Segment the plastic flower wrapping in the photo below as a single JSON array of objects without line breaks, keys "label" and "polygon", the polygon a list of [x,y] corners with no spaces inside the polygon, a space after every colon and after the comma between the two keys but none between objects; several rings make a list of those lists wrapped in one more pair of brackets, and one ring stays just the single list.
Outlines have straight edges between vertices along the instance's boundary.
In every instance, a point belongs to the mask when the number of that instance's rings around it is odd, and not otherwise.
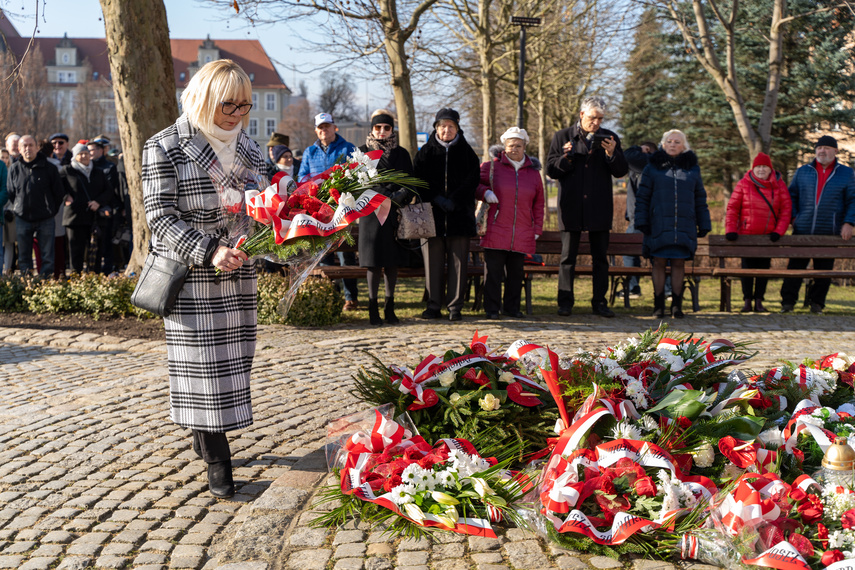
[{"label": "plastic flower wrapping", "polygon": [[217,162],[209,173],[220,198],[223,218],[226,222],[228,243],[247,254],[250,259],[262,258],[287,265],[290,279],[289,293],[280,305],[280,311],[286,315],[298,288],[323,257],[344,241],[353,244],[348,227],[360,218],[373,214],[384,224],[390,208],[390,199],[370,188],[380,184],[394,184],[414,190],[426,186],[422,180],[397,171],[376,169],[383,152],[379,150],[366,153],[356,150],[345,161],[298,185],[284,173],[277,174],[270,183],[263,177],[238,164],[226,176]]},{"label": "plastic flower wrapping", "polygon": [[[784,569],[855,568],[855,470],[836,480],[820,472],[823,455],[836,438],[855,435],[854,359],[841,352],[797,363],[781,359],[776,367],[758,370],[746,368],[753,354],[749,344],[690,336],[670,338],[664,328],[600,349],[589,348],[568,354],[521,339],[504,350],[488,348],[488,338],[477,335],[461,350],[419,357],[412,366],[374,362],[356,373],[354,395],[397,420],[402,438],[363,445],[372,435],[338,440],[341,484],[334,494],[385,506],[386,521],[399,519],[436,529],[463,531],[442,518],[454,501],[486,489],[466,474],[485,471],[503,481],[515,481],[512,494],[500,494],[505,501],[502,521],[490,517],[488,505],[470,506],[492,525],[518,524],[568,549],[611,556],[632,552],[655,558],[694,560],[727,568],[759,566]],[[356,515],[378,520],[349,502],[324,519],[324,525]],[[499,470],[488,457],[516,443]],[[388,437],[390,423],[361,426],[365,434],[382,425]],[[439,482],[451,483],[449,466],[457,473],[453,486],[439,486]],[[487,487],[508,489],[492,479]],[[454,440],[472,441],[474,449]]]}]

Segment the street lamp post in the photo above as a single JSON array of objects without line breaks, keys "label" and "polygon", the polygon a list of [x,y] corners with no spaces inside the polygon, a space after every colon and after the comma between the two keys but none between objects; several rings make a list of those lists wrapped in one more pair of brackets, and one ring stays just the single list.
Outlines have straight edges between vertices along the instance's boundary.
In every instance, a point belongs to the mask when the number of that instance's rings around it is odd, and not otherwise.
[{"label": "street lamp post", "polygon": [[532,26],[538,26],[542,23],[540,18],[529,17],[511,16],[511,24],[520,26],[520,48],[519,71],[518,98],[517,126],[522,129],[524,126],[524,85],[526,50],[526,28]]}]

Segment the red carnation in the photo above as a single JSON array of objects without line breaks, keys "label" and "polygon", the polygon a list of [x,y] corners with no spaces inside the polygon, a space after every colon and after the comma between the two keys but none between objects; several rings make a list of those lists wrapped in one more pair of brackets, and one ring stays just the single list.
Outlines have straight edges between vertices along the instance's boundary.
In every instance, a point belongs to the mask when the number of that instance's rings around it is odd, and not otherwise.
[{"label": "red carnation", "polygon": [[691,427],[692,423],[692,421],[688,418],[684,416],[679,416],[677,419],[678,424],[684,429]]},{"label": "red carnation", "polygon": [[821,547],[824,549],[828,548],[828,539],[827,541],[829,535],[827,527],[821,523],[817,523],[817,538],[819,539]]},{"label": "red carnation", "polygon": [[337,204],[340,200],[341,195],[340,193],[337,189],[333,188],[330,189],[330,194],[331,196],[335,201]]},{"label": "red carnation", "polygon": [[613,495],[617,494],[616,488],[613,483],[614,474],[604,473],[599,479],[597,488],[606,494]]},{"label": "red carnation", "polygon": [[634,491],[640,496],[645,496],[652,497],[656,496],[657,489],[655,484],[650,476],[645,476],[636,480],[634,484]]},{"label": "red carnation", "polygon": [[[797,510],[801,516],[803,523],[810,525],[822,519],[823,508],[822,503],[809,500],[798,506]],[[815,495],[809,495],[809,497],[815,497]]]},{"label": "red carnation", "polygon": [[826,566],[829,566],[844,559],[844,555],[840,551],[835,549],[836,550],[832,550],[824,552],[821,558],[821,563]]},{"label": "red carnation", "polygon": [[744,469],[756,462],[757,456],[755,447],[751,443],[736,439],[731,436],[726,436],[719,441],[718,446],[723,455],[740,468]]},{"label": "red carnation", "polygon": [[850,529],[855,527],[855,509],[851,509],[843,513],[841,517],[841,522],[844,529]]},{"label": "red carnation", "polygon": [[415,446],[413,446],[406,449],[404,453],[404,458],[412,462],[417,461],[424,457],[425,454]]},{"label": "red carnation", "polygon": [[809,539],[798,533],[790,533],[788,540],[805,559],[814,555],[814,548]]},{"label": "red carnation", "polygon": [[390,492],[394,488],[402,484],[402,479],[400,475],[393,475],[387,479],[383,485],[383,490],[386,492]]}]

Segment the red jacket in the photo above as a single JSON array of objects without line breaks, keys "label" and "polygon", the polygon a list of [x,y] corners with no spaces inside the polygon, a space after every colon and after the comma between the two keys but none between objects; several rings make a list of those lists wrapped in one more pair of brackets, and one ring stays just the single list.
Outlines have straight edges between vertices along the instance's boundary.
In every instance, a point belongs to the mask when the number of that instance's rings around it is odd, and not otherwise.
[{"label": "red jacket", "polygon": [[[492,162],[494,167],[492,189],[500,203],[490,205],[486,235],[481,238],[481,246],[485,248],[505,250],[531,254],[535,253],[535,235],[542,235],[544,215],[544,191],[540,171],[540,163],[526,155],[524,165],[517,172],[503,151]],[[481,183],[476,192],[476,197],[482,201],[487,190],[490,190],[490,162],[486,162],[481,165]]]},{"label": "red jacket", "polygon": [[[736,233],[744,235],[760,235],[775,232],[781,235],[785,234],[790,223],[792,206],[789,192],[779,173],[775,172],[767,181],[757,181],[750,170],[737,184],[727,204],[725,228],[726,233]],[[761,191],[774,209],[774,213],[762,196]]]}]

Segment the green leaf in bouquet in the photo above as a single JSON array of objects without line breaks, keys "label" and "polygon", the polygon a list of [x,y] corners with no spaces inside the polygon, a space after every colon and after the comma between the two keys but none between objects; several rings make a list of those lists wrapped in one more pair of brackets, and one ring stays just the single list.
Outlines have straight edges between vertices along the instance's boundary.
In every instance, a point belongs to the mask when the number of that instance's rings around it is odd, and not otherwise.
[{"label": "green leaf in bouquet", "polygon": [[731,435],[735,438],[745,441],[754,441],[763,430],[766,420],[762,418],[750,416],[741,416],[737,415],[717,424],[717,427],[721,434],[720,438],[726,435]]},{"label": "green leaf in bouquet", "polygon": [[674,390],[663,398],[657,405],[647,411],[648,413],[657,412],[669,418],[677,418],[683,416],[691,420],[698,418],[702,412],[706,410],[707,404],[698,400],[705,395],[704,392],[697,390]]}]

